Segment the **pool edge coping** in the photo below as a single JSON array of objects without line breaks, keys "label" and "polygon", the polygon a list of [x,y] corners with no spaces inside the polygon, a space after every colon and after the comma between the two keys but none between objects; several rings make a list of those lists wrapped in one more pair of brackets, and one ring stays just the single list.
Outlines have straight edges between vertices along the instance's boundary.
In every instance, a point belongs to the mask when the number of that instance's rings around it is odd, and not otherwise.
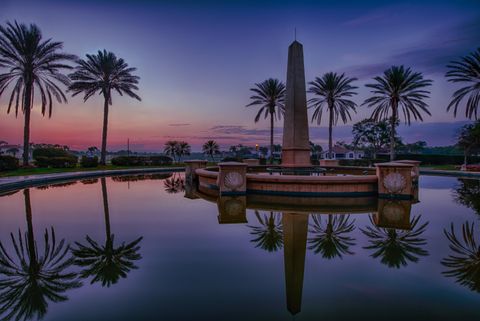
[{"label": "pool edge coping", "polygon": [[62,173],[42,174],[26,176],[18,176],[10,178],[4,178],[4,183],[0,178],[0,193],[4,193],[24,188],[39,186],[47,184],[80,180],[80,179],[104,177],[133,174],[147,174],[156,173],[175,172],[184,171],[186,167],[160,167],[156,168],[139,168],[127,169],[109,170],[87,171]]}]

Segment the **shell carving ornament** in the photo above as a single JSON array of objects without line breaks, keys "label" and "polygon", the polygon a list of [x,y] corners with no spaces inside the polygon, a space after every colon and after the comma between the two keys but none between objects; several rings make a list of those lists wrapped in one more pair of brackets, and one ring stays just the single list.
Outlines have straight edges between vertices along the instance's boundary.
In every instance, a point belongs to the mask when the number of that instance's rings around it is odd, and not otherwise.
[{"label": "shell carving ornament", "polygon": [[388,192],[394,194],[399,193],[404,190],[407,184],[406,180],[403,175],[399,173],[393,172],[395,173],[390,173],[384,177],[383,182],[384,187],[385,187]]},{"label": "shell carving ornament", "polygon": [[244,178],[243,177],[240,173],[236,172],[229,172],[225,174],[224,181],[224,185],[231,190],[235,190],[243,186],[244,182]]}]

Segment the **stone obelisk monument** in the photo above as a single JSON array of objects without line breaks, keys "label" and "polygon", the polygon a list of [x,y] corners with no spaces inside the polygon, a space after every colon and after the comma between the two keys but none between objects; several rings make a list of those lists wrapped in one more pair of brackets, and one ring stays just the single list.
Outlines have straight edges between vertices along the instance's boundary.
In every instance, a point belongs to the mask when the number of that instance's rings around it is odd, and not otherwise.
[{"label": "stone obelisk monument", "polygon": [[311,166],[310,157],[309,136],[305,78],[303,51],[303,46],[296,39],[289,47],[287,72],[286,91],[285,112],[283,134],[282,157],[282,166],[295,167]]}]

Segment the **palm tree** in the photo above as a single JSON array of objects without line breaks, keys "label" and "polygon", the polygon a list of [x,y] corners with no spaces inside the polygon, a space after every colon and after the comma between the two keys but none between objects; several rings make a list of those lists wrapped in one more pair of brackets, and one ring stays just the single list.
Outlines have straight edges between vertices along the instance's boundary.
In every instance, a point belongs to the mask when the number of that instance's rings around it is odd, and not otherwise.
[{"label": "palm tree", "polygon": [[47,312],[49,301],[54,302],[68,301],[65,291],[81,286],[76,273],[65,271],[72,265],[73,260],[69,255],[69,246],[63,239],[58,243],[53,226],[49,231],[45,229],[44,238],[44,251],[38,251],[33,229],[32,214],[30,192],[27,188],[24,192],[26,217],[27,221],[27,230],[24,235],[19,231],[16,237],[11,233],[11,237],[14,253],[8,253],[5,245],[0,242],[0,273],[2,277],[0,281],[0,315],[4,315],[1,320],[42,319]]},{"label": "palm tree", "polygon": [[23,165],[28,167],[29,159],[31,110],[34,102],[34,88],[39,95],[41,103],[41,111],[44,116],[47,112],[50,119],[53,109],[53,101],[55,100],[59,103],[66,103],[67,99],[58,83],[69,86],[69,79],[61,71],[72,68],[66,62],[74,60],[75,56],[60,52],[63,47],[63,42],[55,42],[50,39],[42,40],[42,34],[39,28],[34,24],[28,25],[16,23],[7,23],[6,27],[0,25],[0,66],[8,70],[0,75],[0,97],[9,85],[13,85],[7,110],[8,114],[14,106],[16,117],[20,107],[24,115]]},{"label": "palm tree", "polygon": [[212,162],[216,161],[214,159],[214,155],[219,153],[219,146],[217,142],[213,140],[209,140],[202,146],[203,153],[211,156]]},{"label": "palm tree", "polygon": [[85,245],[75,241],[76,247],[72,251],[75,257],[75,264],[85,269],[79,274],[83,278],[87,278],[92,277],[91,284],[97,282],[101,282],[103,286],[109,286],[118,282],[119,278],[126,278],[128,273],[133,269],[139,268],[133,262],[142,258],[138,252],[140,248],[141,237],[128,244],[123,243],[116,247],[114,243],[114,234],[111,233],[109,211],[107,188],[105,178],[101,178],[102,194],[105,219],[106,235],[105,245],[101,245],[87,235],[86,238],[87,244]]},{"label": "palm tree", "polygon": [[253,230],[249,233],[255,237],[255,238],[250,241],[257,244],[255,247],[259,247],[269,252],[273,252],[277,251],[283,247],[283,231],[282,227],[281,216],[277,213],[270,212],[269,217],[265,213],[262,217],[256,209],[255,214],[257,219],[261,226],[247,226]]},{"label": "palm tree", "polygon": [[462,226],[462,239],[457,238],[455,232],[453,223],[451,224],[450,231],[444,230],[444,233],[450,243],[449,247],[454,253],[443,259],[441,264],[450,269],[442,273],[448,277],[454,277],[458,283],[469,288],[469,289],[480,293],[480,247],[477,243],[475,238],[474,223],[465,222]]},{"label": "palm tree", "polygon": [[191,151],[191,147],[188,143],[184,141],[181,141],[177,143],[176,148],[176,153],[178,156],[178,162],[180,162],[181,161],[181,157],[184,156],[190,155]]},{"label": "palm tree", "polygon": [[383,76],[378,76],[372,79],[376,82],[366,85],[374,95],[366,100],[362,105],[366,105],[374,108],[371,118],[376,121],[390,120],[390,161],[395,160],[395,138],[396,128],[399,117],[400,110],[403,114],[406,124],[410,125],[411,119],[423,121],[422,112],[431,115],[428,109],[428,105],[424,101],[430,93],[425,88],[432,85],[432,80],[424,79],[422,73],[418,72],[414,72],[409,68],[394,66],[384,71]]},{"label": "palm tree", "polygon": [[461,88],[454,92],[452,99],[447,108],[448,112],[453,106],[454,117],[456,117],[459,105],[462,100],[467,99],[465,111],[465,116],[470,119],[478,120],[478,110],[480,99],[480,46],[477,50],[464,57],[462,57],[460,61],[453,61],[446,67],[450,69],[446,74],[449,82],[465,84],[466,86]]},{"label": "palm tree", "polygon": [[329,158],[331,158],[333,146],[332,136],[333,126],[338,123],[339,118],[345,123],[349,120],[351,120],[351,111],[355,112],[356,104],[348,98],[357,94],[354,90],[359,87],[352,86],[352,82],[358,80],[355,78],[349,78],[344,74],[338,75],[337,73],[329,72],[320,77],[316,77],[314,81],[308,83],[311,85],[308,91],[316,96],[308,101],[310,108],[314,108],[314,112],[312,116],[312,123],[315,119],[319,125],[321,122],[323,111],[328,112],[329,120]]},{"label": "palm tree", "polygon": [[369,226],[364,230],[360,229],[369,239],[370,245],[363,248],[376,251],[371,256],[374,258],[381,258],[381,263],[391,267],[399,268],[402,266],[407,266],[409,262],[418,262],[420,256],[427,256],[429,253],[421,247],[427,244],[426,239],[419,237],[424,233],[429,222],[417,226],[421,217],[421,214],[410,221],[411,230],[405,231],[388,228],[380,228],[375,225],[370,215],[370,221],[373,227]]},{"label": "palm tree", "polygon": [[107,137],[108,121],[109,105],[112,105],[112,90],[123,96],[124,94],[141,102],[141,98],[133,91],[138,90],[137,84],[140,78],[131,74],[137,69],[130,67],[122,58],[117,58],[114,53],[103,50],[94,55],[86,54],[87,60],[81,59],[77,60],[77,65],[73,73],[69,75],[72,80],[72,83],[69,88],[73,97],[84,92],[84,102],[98,92],[103,95],[104,101],[104,112],[101,153],[100,165],[106,165],[106,157]]},{"label": "palm tree", "polygon": [[314,251],[315,254],[321,253],[322,257],[328,259],[332,259],[336,257],[342,258],[342,255],[346,254],[350,255],[355,254],[350,249],[350,247],[355,245],[354,238],[350,237],[348,234],[354,230],[354,220],[350,221],[350,215],[328,215],[327,223],[324,225],[321,220],[321,215],[315,214],[313,217],[313,223],[309,232],[315,236],[309,238],[308,243],[310,244],[309,249]]},{"label": "palm tree", "polygon": [[172,157],[174,161],[176,161],[178,141],[172,140],[171,141],[167,141],[164,146],[164,152],[167,156],[171,156]]},{"label": "palm tree", "polygon": [[285,92],[286,92],[285,85],[277,79],[270,78],[260,83],[256,83],[254,88],[249,89],[255,93],[249,98],[253,101],[246,106],[261,106],[255,118],[255,124],[259,121],[263,113],[265,118],[270,117],[270,163],[273,163],[274,130],[274,121],[276,117],[279,121],[284,112],[284,108]]}]

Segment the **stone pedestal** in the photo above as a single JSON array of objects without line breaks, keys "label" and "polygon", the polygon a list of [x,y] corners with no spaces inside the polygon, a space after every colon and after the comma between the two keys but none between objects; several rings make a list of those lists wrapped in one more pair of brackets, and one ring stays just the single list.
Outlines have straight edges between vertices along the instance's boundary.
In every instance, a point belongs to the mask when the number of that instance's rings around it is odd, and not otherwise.
[{"label": "stone pedestal", "polygon": [[333,159],[321,159],[320,162],[320,166],[339,166],[339,160]]},{"label": "stone pedestal", "polygon": [[197,177],[195,173],[195,169],[205,168],[208,161],[204,160],[188,160],[186,161],[185,162],[186,166],[185,173],[185,177],[186,181],[191,182],[195,182],[197,181]]},{"label": "stone pedestal", "polygon": [[387,163],[382,163],[376,164],[376,173],[378,180],[378,193],[380,197],[403,199],[413,199],[413,185],[412,170],[415,165],[392,162]]},{"label": "stone pedestal", "polygon": [[412,172],[412,177],[414,181],[414,182],[418,182],[418,181],[420,174],[419,170],[420,171],[419,167],[421,163],[421,161],[411,160],[397,160],[396,163],[406,164],[413,165]]},{"label": "stone pedestal", "polygon": [[410,217],[412,201],[408,200],[380,199],[379,198],[378,205],[378,209],[374,216],[374,222],[378,227],[400,229],[407,230],[411,230]]},{"label": "stone pedestal", "polygon": [[234,162],[227,162],[223,163],[219,163],[219,172],[217,184],[219,191],[219,196],[229,196],[246,195],[246,187],[247,183],[246,178],[246,170],[248,165],[244,163]]},{"label": "stone pedestal", "polygon": [[247,164],[249,166],[256,166],[260,165],[260,161],[261,160],[257,159],[251,158],[253,159],[244,159],[243,162]]},{"label": "stone pedestal", "polygon": [[246,210],[246,196],[225,196],[217,198],[217,202],[218,212],[219,212],[218,219],[219,224],[228,224],[247,223]]}]

